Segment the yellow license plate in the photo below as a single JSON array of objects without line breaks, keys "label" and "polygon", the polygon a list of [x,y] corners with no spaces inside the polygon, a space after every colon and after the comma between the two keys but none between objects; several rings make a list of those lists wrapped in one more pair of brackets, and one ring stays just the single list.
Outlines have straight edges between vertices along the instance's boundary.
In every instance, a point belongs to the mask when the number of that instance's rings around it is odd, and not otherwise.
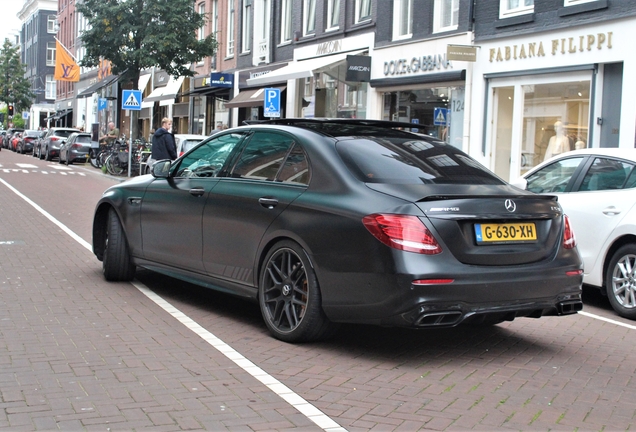
[{"label": "yellow license plate", "polygon": [[499,223],[497,224],[475,224],[475,231],[477,243],[506,242],[506,243],[515,242],[528,242],[537,240],[536,228],[534,223]]}]

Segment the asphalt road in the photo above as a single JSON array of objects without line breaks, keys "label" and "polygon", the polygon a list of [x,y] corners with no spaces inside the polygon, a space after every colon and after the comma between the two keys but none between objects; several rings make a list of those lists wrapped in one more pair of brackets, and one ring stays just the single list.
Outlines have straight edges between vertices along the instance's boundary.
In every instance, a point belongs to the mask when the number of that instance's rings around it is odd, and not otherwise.
[{"label": "asphalt road", "polygon": [[604,297],[592,290],[584,290],[584,312],[573,316],[523,319],[490,327],[416,331],[352,325],[343,326],[333,340],[294,346],[270,338],[256,304],[141,270],[134,283],[106,283],[101,274],[101,263],[90,253],[92,211],[103,190],[118,181],[88,166],[65,166],[2,150],[0,154],[0,428],[6,430],[232,430],[251,431],[294,430],[404,431],[425,430],[626,430],[634,428],[636,412],[636,323],[617,317]]}]

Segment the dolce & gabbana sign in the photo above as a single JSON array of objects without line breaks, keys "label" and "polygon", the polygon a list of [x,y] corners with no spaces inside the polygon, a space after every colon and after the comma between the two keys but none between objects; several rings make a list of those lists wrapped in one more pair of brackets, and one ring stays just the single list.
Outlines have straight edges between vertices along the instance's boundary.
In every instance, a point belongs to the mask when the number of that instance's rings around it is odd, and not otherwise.
[{"label": "dolce & gabbana sign", "polygon": [[413,57],[409,59],[407,58],[385,61],[384,64],[383,72],[385,76],[391,76],[425,72],[446,69],[452,69],[452,63],[446,58],[446,54],[437,54],[433,55],[428,55]]}]

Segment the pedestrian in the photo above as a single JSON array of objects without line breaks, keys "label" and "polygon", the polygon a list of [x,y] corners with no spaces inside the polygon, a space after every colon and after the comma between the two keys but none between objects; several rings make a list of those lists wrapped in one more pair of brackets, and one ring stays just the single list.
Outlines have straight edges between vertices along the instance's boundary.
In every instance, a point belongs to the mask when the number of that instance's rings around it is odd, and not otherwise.
[{"label": "pedestrian", "polygon": [[119,129],[115,127],[115,126],[114,122],[110,121],[108,125],[108,130],[107,134],[98,139],[100,143],[105,143],[110,144],[112,143],[119,138]]},{"label": "pedestrian", "polygon": [[148,161],[148,168],[151,169],[154,162],[167,159],[171,160],[175,160],[177,157],[175,140],[172,131],[172,120],[168,118],[163,118],[161,127],[157,129],[152,138],[151,156]]}]

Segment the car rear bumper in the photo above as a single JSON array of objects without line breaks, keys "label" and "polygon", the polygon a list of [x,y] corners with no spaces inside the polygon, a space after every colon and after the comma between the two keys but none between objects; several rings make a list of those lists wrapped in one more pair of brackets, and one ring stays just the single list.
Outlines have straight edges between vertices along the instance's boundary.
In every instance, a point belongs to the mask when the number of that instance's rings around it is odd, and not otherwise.
[{"label": "car rear bumper", "polygon": [[[323,294],[323,308],[327,316],[333,321],[420,328],[425,327],[450,327],[465,323],[478,323],[484,321],[502,321],[522,317],[558,316],[572,314],[582,309],[581,294],[582,274],[566,275],[566,271],[576,272],[577,266],[563,266],[548,268],[544,265],[536,269],[528,268],[497,268],[463,267],[464,272],[429,274],[331,274],[322,272],[318,276]],[[436,283],[434,279],[448,279],[443,283]],[[350,287],[358,287],[355,297]],[[359,291],[363,286],[364,294]]]}]

